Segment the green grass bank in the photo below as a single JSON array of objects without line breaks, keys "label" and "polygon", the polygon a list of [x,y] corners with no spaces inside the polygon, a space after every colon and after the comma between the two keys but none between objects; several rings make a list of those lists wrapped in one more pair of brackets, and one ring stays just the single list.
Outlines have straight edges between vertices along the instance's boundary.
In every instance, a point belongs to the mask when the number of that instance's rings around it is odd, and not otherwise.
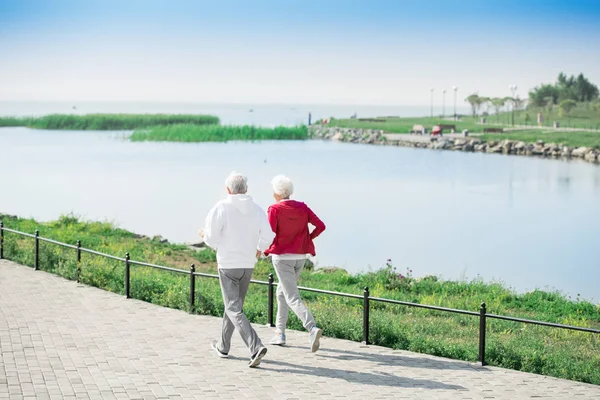
[{"label": "green grass bank", "polygon": [[[304,270],[300,285],[361,295],[364,286],[369,286],[372,296],[477,311],[482,300],[488,304],[487,312],[595,328],[600,327],[600,306],[577,299],[573,301],[558,293],[539,291],[519,294],[499,283],[487,283],[480,281],[446,281],[433,276],[414,278],[410,270],[399,271],[388,261],[388,266],[381,270],[367,273],[349,274],[342,270],[327,272]],[[487,361],[492,365],[586,382],[600,385],[600,339],[597,335],[488,319]],[[370,338],[374,344],[462,360],[476,361],[478,349],[478,318],[372,302]],[[81,239],[84,247],[123,257],[129,251],[132,259],[189,270],[189,264],[195,263],[198,271],[216,272],[215,254],[212,250],[194,251],[182,245],[165,243],[136,235],[107,223],[83,222],[72,216],[64,216],[56,221],[41,223],[34,220],[3,216],[4,226],[31,233],[38,228],[41,236],[72,244]],[[177,309],[189,310],[189,277],[133,265],[131,273],[131,293],[134,298]],[[359,341],[362,337],[362,301],[310,293],[302,294],[327,336]],[[81,282],[120,294],[124,293],[124,266],[120,262],[84,253],[80,266]],[[40,242],[40,269],[71,279],[75,279],[77,268],[75,251]],[[223,305],[218,283],[215,279],[196,278],[196,313],[222,316]],[[19,263],[33,266],[33,239],[5,233],[5,257]],[[251,285],[244,310],[253,322],[267,323],[267,295],[265,286]],[[259,260],[255,270],[255,279],[265,279],[273,270],[270,260]],[[294,314],[290,316],[289,327],[301,330],[302,326]]]},{"label": "green grass bank", "polygon": [[224,142],[234,140],[244,140],[248,141],[257,140],[303,140],[308,139],[308,130],[306,126],[286,127],[281,126],[272,128],[266,128],[246,125],[242,126],[206,125],[181,124],[166,126],[156,126],[146,129],[137,130],[130,136],[130,140],[135,141],[165,141],[188,142]]},{"label": "green grass bank", "polygon": [[51,115],[36,117],[0,117],[0,127],[22,126],[39,129],[64,130],[132,130],[140,128],[178,124],[201,125],[212,125],[219,124],[219,118],[215,116],[205,115],[167,114],[89,114],[83,115],[53,114]]},{"label": "green grass bank", "polygon": [[[482,135],[482,139],[488,141],[496,141],[506,139],[534,143],[541,140],[547,143],[553,143],[574,147],[588,147],[600,149],[600,107],[600,103],[579,103],[576,107],[566,113],[557,106],[550,108],[546,107],[540,108],[532,107],[525,110],[518,110],[514,112],[514,126],[513,122],[513,113],[504,111],[499,113],[482,116],[463,116],[457,121],[453,121],[451,116],[417,117],[383,117],[362,119],[332,119],[329,125],[346,128],[377,129],[390,133],[401,133],[408,134],[414,125],[422,125],[430,130],[436,124],[456,125],[456,131],[461,132],[465,129],[472,133],[482,134],[485,128],[503,128],[508,131],[501,134]],[[539,128],[537,122],[537,115],[540,111],[543,116],[543,126]],[[553,128],[554,122],[558,122],[561,128],[570,128],[566,131],[557,130]],[[481,124],[481,118],[485,118],[487,123]],[[584,129],[597,130],[595,131],[585,131]]]}]

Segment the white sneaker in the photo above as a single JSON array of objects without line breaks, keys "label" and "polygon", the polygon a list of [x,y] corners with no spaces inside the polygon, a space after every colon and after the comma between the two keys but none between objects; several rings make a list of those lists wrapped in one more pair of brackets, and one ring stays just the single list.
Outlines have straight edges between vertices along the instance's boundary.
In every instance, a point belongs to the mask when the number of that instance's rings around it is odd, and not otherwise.
[{"label": "white sneaker", "polygon": [[286,335],[284,334],[276,334],[269,342],[269,344],[274,345],[278,345],[282,346],[286,344]]},{"label": "white sneaker", "polygon": [[215,340],[211,342],[211,347],[216,355],[220,358],[228,358],[228,353],[224,353],[219,350],[218,347],[218,342]]},{"label": "white sneaker", "polygon": [[253,368],[257,367],[260,363],[262,359],[266,354],[267,352],[267,348],[265,347],[261,347],[251,358],[249,364],[249,368]]},{"label": "white sneaker", "polygon": [[310,332],[309,337],[309,341],[311,345],[311,352],[316,352],[320,347],[320,339],[322,335],[322,329],[315,327],[313,327]]}]

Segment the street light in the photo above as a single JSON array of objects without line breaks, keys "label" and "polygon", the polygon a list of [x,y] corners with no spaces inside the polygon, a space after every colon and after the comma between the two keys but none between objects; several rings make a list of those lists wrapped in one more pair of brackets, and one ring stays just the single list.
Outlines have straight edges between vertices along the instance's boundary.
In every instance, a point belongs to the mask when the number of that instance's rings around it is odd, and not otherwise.
[{"label": "street light", "polygon": [[509,88],[511,90],[512,94],[512,126],[514,126],[514,117],[515,99],[515,93],[517,89],[517,85],[510,85]]},{"label": "street light", "polygon": [[443,99],[443,107],[442,118],[446,117],[445,116],[445,99],[446,89],[444,89],[443,91],[442,89]]},{"label": "street light", "polygon": [[434,88],[432,88],[430,89],[431,93],[431,110],[430,112],[432,118],[433,116],[433,98]]},{"label": "street light", "polygon": [[455,121],[457,117],[456,108],[457,92],[458,88],[457,86],[453,86],[454,96],[454,119]]}]

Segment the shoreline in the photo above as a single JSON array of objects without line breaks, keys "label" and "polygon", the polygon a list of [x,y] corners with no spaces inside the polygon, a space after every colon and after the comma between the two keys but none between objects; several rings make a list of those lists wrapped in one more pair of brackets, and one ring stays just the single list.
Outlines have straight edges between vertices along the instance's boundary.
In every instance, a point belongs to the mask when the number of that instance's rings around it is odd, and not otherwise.
[{"label": "shoreline", "polygon": [[545,143],[540,140],[536,143],[530,143],[502,138],[500,133],[498,139],[489,141],[475,136],[465,136],[457,134],[443,136],[434,141],[429,140],[429,136],[418,136],[407,134],[389,134],[383,130],[355,128],[325,127],[321,125],[313,125],[309,128],[309,138],[314,139],[329,140],[350,143],[381,145],[437,150],[445,150],[526,156],[531,156],[544,158],[568,160],[579,159],[594,164],[600,163],[600,150],[588,147],[571,147],[558,143]]},{"label": "shoreline", "polygon": [[[572,325],[597,329],[600,325],[600,306],[581,299],[572,300],[560,294],[538,290],[520,294],[499,283],[474,280],[465,282],[445,280],[429,275],[417,278],[412,276],[412,270],[398,270],[389,259],[386,267],[378,271],[350,274],[342,270],[312,270],[306,268],[301,277],[303,286],[324,290],[359,294],[368,286],[372,296],[402,301],[475,311],[484,300],[490,312],[513,317],[560,323],[567,321]],[[516,329],[512,321],[496,321],[488,326],[489,336],[486,352],[491,365],[596,384],[600,384],[600,360],[592,355],[598,354],[600,344],[594,336],[566,331],[549,336],[546,330],[533,328]],[[1,214],[5,227],[28,233],[39,229],[39,236],[69,244],[81,241],[82,247],[119,257],[128,251],[132,259],[189,271],[192,263],[198,271],[213,273],[217,270],[214,250],[196,251],[182,245],[167,243],[157,238],[145,238],[107,223],[79,221],[75,216],[61,216],[58,220],[45,223]],[[380,305],[371,316],[370,334],[373,344],[401,350],[406,350],[475,362],[479,353],[473,343],[475,324],[470,323],[461,315],[439,315],[435,311]],[[131,296],[139,300],[198,314],[221,316],[223,307],[219,283],[215,280],[197,279],[198,294],[194,305],[190,306],[188,273],[179,274],[136,266],[131,271]],[[65,252],[64,248],[45,243],[39,249],[39,269],[85,284],[121,294],[125,293],[123,276],[127,271],[122,262],[85,255],[78,262],[75,250]],[[356,312],[356,299],[333,297],[326,300],[314,293],[303,293],[303,299],[321,323],[327,336],[360,341],[362,318]],[[23,265],[34,266],[34,259],[30,238],[7,232],[4,238],[4,257]],[[265,324],[267,320],[265,309],[266,288],[249,291],[244,307],[251,322]],[[265,280],[275,271],[268,259],[260,259],[253,270],[254,279]],[[288,328],[302,329],[301,322],[291,317]]]}]

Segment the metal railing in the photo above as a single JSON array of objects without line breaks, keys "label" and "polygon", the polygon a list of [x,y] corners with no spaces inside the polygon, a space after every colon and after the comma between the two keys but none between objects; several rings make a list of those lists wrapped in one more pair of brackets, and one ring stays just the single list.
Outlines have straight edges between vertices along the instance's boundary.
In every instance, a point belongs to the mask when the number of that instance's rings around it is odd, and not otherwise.
[{"label": "metal railing", "polygon": [[[362,300],[363,318],[363,338],[362,343],[369,344],[370,316],[370,302],[377,302],[431,310],[479,317],[479,351],[478,360],[482,365],[486,365],[485,359],[486,327],[488,318],[576,331],[600,334],[600,330],[575,326],[512,317],[487,313],[486,305],[483,301],[478,312],[409,302],[370,296],[369,288],[365,287],[362,295],[331,291],[299,286],[299,290],[322,294]],[[190,290],[189,303],[190,313],[194,313],[195,305],[196,291],[195,287],[196,277],[219,279],[219,275],[199,272],[195,272],[195,265],[191,264],[190,271],[132,260],[127,252],[123,258],[82,247],[81,240],[77,241],[76,246],[41,237],[38,230],[31,234],[4,227],[3,222],[0,220],[0,259],[4,259],[4,233],[7,232],[34,239],[34,270],[39,270],[39,245],[40,241],[75,250],[77,259],[76,282],[80,281],[81,265],[81,256],[83,252],[111,259],[124,263],[125,269],[124,283],[126,299],[131,297],[130,289],[131,265],[143,266],[179,274],[189,274]],[[252,283],[268,287],[267,310],[268,325],[274,327],[273,319],[274,315],[274,288],[276,284],[272,272],[267,281],[251,280]]]}]

